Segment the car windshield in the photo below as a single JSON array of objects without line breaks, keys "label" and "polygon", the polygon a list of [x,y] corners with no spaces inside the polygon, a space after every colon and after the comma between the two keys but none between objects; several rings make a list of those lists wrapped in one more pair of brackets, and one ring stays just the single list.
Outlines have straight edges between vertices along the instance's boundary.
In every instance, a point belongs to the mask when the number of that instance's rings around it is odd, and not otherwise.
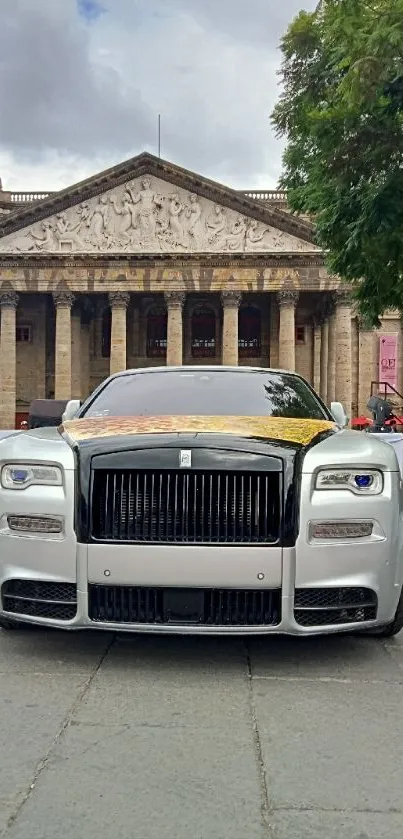
[{"label": "car windshield", "polygon": [[183,370],[124,374],[111,380],[82,412],[80,416],[92,417],[111,416],[157,416],[182,415],[205,416],[266,416],[296,418],[329,419],[328,414],[314,393],[303,380],[292,374],[262,371],[243,372],[239,371]]}]

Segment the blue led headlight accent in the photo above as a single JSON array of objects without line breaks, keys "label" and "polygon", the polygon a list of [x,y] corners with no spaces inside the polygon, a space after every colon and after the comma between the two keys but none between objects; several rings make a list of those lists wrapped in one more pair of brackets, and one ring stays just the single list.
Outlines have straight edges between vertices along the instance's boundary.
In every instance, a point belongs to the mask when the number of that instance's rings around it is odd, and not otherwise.
[{"label": "blue led headlight accent", "polygon": [[365,474],[363,475],[356,474],[354,478],[355,483],[358,488],[363,489],[370,487],[373,482],[373,479],[372,475]]},{"label": "blue led headlight accent", "polygon": [[29,478],[29,474],[27,470],[21,469],[11,469],[10,474],[14,483],[21,484],[25,483]]}]

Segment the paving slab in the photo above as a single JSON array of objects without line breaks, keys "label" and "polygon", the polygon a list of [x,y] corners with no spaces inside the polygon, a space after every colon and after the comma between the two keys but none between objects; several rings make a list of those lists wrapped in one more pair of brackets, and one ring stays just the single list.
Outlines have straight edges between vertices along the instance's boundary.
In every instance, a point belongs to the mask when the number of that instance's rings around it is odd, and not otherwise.
[{"label": "paving slab", "polygon": [[401,814],[385,813],[348,813],[317,811],[315,812],[276,812],[273,817],[274,833],[275,839],[402,839],[403,831],[403,822]]},{"label": "paving slab", "polygon": [[113,657],[107,656],[102,671],[115,673],[124,678],[126,673],[132,674],[137,671],[143,673],[147,671],[156,679],[160,678],[163,683],[168,679],[171,684],[183,685],[208,683],[213,684],[224,673],[228,676],[247,673],[247,658],[245,645],[242,638],[168,636],[138,635],[122,635],[116,638],[113,648]]},{"label": "paving slab", "polygon": [[55,678],[51,676],[17,675],[10,672],[0,681],[0,836],[5,829],[9,819],[15,814],[25,798],[41,764],[51,750],[64,725],[66,719],[85,688],[89,673],[75,676],[61,673]]},{"label": "paving slab", "polygon": [[238,725],[236,730],[228,726],[222,732],[196,728],[192,731],[153,726],[145,728],[127,726],[79,725],[70,726],[54,751],[51,760],[39,779],[36,788],[22,810],[19,818],[7,835],[7,839],[52,839],[57,835],[67,839],[97,839],[101,836],[115,836],[123,839],[260,839],[269,835],[262,830],[260,814],[260,792],[255,758],[250,731]]},{"label": "paving slab", "polygon": [[[392,657],[384,642],[378,638],[345,636],[331,637],[323,637],[302,638],[254,639],[247,642],[253,676],[259,678],[295,677],[313,680],[324,679],[339,679],[343,681],[368,681],[403,682],[403,670]],[[392,651],[403,652],[403,646],[392,646]]]},{"label": "paving slab", "polygon": [[88,668],[92,668],[107,651],[114,637],[109,633],[91,632],[62,632],[55,630],[48,630],[31,628],[27,630],[5,631],[0,630],[0,675],[11,671],[15,673],[51,673],[72,671],[77,672],[87,672]]},{"label": "paving slab", "polygon": [[400,733],[401,710],[403,703],[403,687],[399,685],[360,683],[347,684],[280,680],[276,681],[253,680],[254,701],[259,727],[271,806],[275,808],[329,809],[391,811],[400,812],[403,835],[403,738]]}]

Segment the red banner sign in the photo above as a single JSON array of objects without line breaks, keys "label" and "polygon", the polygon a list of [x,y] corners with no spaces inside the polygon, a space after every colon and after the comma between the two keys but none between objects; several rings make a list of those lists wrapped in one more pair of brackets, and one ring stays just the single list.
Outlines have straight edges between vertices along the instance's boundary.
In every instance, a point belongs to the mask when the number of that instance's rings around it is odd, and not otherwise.
[{"label": "red banner sign", "polygon": [[[379,337],[379,381],[388,385],[397,390],[398,359],[397,361],[398,339],[396,334],[384,335]],[[386,387],[386,392],[392,393],[393,391]]]}]

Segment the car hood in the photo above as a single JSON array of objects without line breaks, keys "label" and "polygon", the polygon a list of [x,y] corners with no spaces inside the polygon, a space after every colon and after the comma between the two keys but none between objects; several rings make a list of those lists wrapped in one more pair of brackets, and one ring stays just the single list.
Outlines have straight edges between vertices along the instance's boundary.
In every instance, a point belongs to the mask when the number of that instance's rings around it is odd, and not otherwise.
[{"label": "car hood", "polygon": [[25,459],[30,462],[39,462],[46,461],[59,464],[65,469],[75,469],[74,454],[72,448],[60,434],[57,427],[49,427],[17,432],[0,439],[0,463],[16,461],[21,463]]},{"label": "car hood", "polygon": [[333,433],[336,429],[334,422],[323,420],[267,417],[229,416],[168,416],[140,417],[119,417],[82,419],[67,421],[58,429],[72,445],[101,438],[125,437],[148,434],[181,433],[188,434],[205,433],[234,435],[238,437],[257,438],[307,446],[319,435]]},{"label": "car hood", "polygon": [[387,471],[400,471],[399,465],[394,448],[387,440],[382,440],[372,434],[345,429],[337,434],[329,436],[318,441],[318,445],[310,447],[304,456],[302,472],[310,474],[320,467],[337,467],[349,465],[354,468],[368,468],[375,467]]},{"label": "car hood", "polygon": [[271,440],[278,444],[282,442],[297,448],[306,448],[303,460],[303,472],[311,473],[322,466],[337,467],[347,463],[353,466],[376,466],[386,471],[399,471],[399,466],[393,446],[373,435],[349,430],[339,431],[333,422],[323,421],[259,417],[170,417],[101,418],[73,420],[57,428],[42,428],[13,433],[0,439],[0,463],[14,460],[45,461],[59,463],[66,469],[73,469],[75,464],[73,450],[77,446],[99,440],[125,438],[125,449],[131,436],[143,435],[143,440],[148,435],[184,433],[193,434],[231,435],[235,438]]}]

